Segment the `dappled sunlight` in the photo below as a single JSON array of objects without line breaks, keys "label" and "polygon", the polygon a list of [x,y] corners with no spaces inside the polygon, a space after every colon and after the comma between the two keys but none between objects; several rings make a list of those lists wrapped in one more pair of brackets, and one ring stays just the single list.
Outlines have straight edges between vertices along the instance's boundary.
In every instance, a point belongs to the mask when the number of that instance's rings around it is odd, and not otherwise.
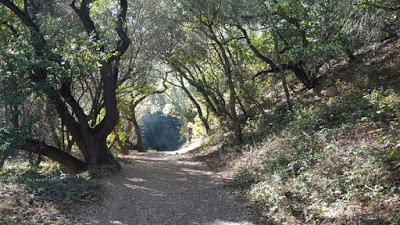
[{"label": "dappled sunlight", "polygon": [[166,196],[165,195],[164,193],[157,190],[153,189],[140,185],[128,184],[124,184],[124,186],[135,191],[141,191],[145,193],[148,195],[158,197]]},{"label": "dappled sunlight", "polygon": [[203,165],[199,162],[193,161],[176,161],[175,163],[178,165],[194,166],[198,166],[196,167]]},{"label": "dappled sunlight", "polygon": [[137,183],[140,183],[145,182],[147,181],[141,178],[127,178],[127,180]]},{"label": "dappled sunlight", "polygon": [[[248,221],[233,222],[225,221],[219,221],[219,220],[214,222],[203,224],[206,225],[254,225],[256,224]],[[116,225],[129,225],[131,224],[121,222],[119,221],[110,221],[109,224]],[[191,223],[194,225],[199,225],[201,224],[195,223]]]},{"label": "dappled sunlight", "polygon": [[399,0],[118,0],[111,1],[101,0],[0,0],[0,225],[72,224],[171,225],[235,225],[298,224],[400,224],[400,7]]},{"label": "dappled sunlight", "polygon": [[204,138],[200,138],[196,140],[191,142],[184,145],[179,149],[175,151],[170,151],[164,153],[166,154],[184,154],[198,149],[201,148],[201,147],[204,142]]},{"label": "dappled sunlight", "polygon": [[208,171],[198,170],[186,168],[184,168],[180,170],[184,173],[181,174],[186,174],[194,176],[202,175],[205,176],[210,176],[210,177],[215,173]]},{"label": "dappled sunlight", "polygon": [[206,169],[204,165],[198,162],[194,163],[183,156],[179,156],[160,154],[143,154],[130,157],[131,163],[127,163],[121,176],[112,177],[107,180],[110,195],[103,204],[93,220],[100,224],[132,224],[131,221],[137,221],[133,224],[144,224],[221,225],[252,225],[259,224],[253,214],[243,208],[240,203],[236,202],[228,192],[224,189],[220,179],[216,178],[214,173]]}]

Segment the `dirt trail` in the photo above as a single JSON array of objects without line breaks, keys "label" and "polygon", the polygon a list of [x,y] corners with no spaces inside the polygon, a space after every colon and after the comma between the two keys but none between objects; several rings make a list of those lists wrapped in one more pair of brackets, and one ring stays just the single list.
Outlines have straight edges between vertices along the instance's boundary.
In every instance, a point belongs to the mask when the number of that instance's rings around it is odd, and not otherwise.
[{"label": "dirt trail", "polygon": [[104,203],[91,209],[83,215],[88,224],[152,225],[249,225],[264,224],[256,220],[258,216],[251,212],[234,199],[225,185],[223,180],[201,163],[192,161],[187,157],[180,155],[150,154],[143,154],[125,158],[128,162],[124,164],[122,174],[108,179],[106,184],[109,194]]}]

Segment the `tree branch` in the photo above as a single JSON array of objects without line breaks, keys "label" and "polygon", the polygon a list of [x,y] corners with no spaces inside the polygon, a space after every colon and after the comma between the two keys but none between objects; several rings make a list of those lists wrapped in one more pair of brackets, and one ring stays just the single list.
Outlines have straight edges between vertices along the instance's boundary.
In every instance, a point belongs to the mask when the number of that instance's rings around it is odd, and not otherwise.
[{"label": "tree branch", "polygon": [[269,65],[273,71],[279,71],[279,67],[270,59],[267,57],[256,48],[252,42],[247,32],[241,25],[237,24],[236,27],[242,32],[247,43],[249,47],[257,57]]},{"label": "tree branch", "polygon": [[7,0],[0,0],[0,3],[4,4],[4,5],[14,13],[26,26],[38,33],[40,32],[39,26],[37,26],[32,19],[27,13],[25,13],[19,8],[11,1]]},{"label": "tree branch", "polygon": [[126,52],[130,45],[130,40],[127,33],[127,13],[128,5],[127,0],[120,0],[120,11],[116,25],[116,31],[120,39],[116,51],[118,51],[118,56],[122,55]]},{"label": "tree branch", "polygon": [[35,140],[26,140],[24,144],[18,147],[22,150],[45,156],[49,158],[58,162],[69,170],[73,173],[78,173],[83,171],[87,169],[85,162],[82,161],[55,147],[47,145],[46,143]]},{"label": "tree branch", "polygon": [[71,92],[71,81],[65,81],[67,82],[63,82],[61,88],[60,92],[63,97],[67,103],[71,106],[73,113],[75,113],[81,125],[82,124],[87,124],[88,120],[88,116],[87,116],[82,108],[74,97]]},{"label": "tree branch", "polygon": [[255,75],[254,75],[252,79],[254,80],[260,76],[264,75],[268,75],[270,73],[276,72],[273,70],[263,70],[259,72]]},{"label": "tree branch", "polygon": [[94,23],[90,16],[90,10],[89,6],[91,2],[91,0],[82,0],[79,9],[76,5],[76,0],[73,0],[71,4],[70,5],[73,10],[79,17],[88,35],[93,35],[93,37],[96,42],[100,40],[100,37],[98,33]]}]

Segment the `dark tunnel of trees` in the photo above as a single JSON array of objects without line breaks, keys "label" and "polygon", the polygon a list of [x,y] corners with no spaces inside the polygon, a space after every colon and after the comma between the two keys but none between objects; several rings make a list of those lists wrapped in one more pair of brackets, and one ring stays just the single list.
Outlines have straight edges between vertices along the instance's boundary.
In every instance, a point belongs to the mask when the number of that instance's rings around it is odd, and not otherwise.
[{"label": "dark tunnel of trees", "polygon": [[178,118],[168,115],[166,115],[161,112],[156,112],[145,116],[142,120],[141,126],[143,136],[144,144],[147,149],[154,149],[160,151],[171,151],[179,149],[185,141],[180,132],[182,124]]}]

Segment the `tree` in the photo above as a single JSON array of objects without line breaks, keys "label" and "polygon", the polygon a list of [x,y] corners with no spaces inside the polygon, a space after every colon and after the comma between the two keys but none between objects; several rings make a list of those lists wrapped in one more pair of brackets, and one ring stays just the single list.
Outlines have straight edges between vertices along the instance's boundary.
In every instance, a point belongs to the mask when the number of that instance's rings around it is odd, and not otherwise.
[{"label": "tree", "polygon": [[[182,57],[176,54],[179,50],[175,49],[175,54],[170,55],[168,59],[172,67],[192,85],[196,87],[203,95],[209,107],[218,117],[227,116],[230,121],[230,126],[233,130],[238,142],[242,142],[242,126],[237,109],[237,104],[240,104],[240,100],[236,91],[235,78],[236,74],[235,73],[230,51],[226,45],[226,40],[220,29],[219,29],[221,25],[219,16],[220,2],[203,1],[202,3],[191,1],[181,1],[182,5],[181,10],[185,13],[180,17],[181,23],[187,23],[191,24],[193,34],[200,36],[211,42],[209,49],[217,60],[213,62],[220,64],[218,65],[222,68],[215,68],[224,75],[224,80],[229,96],[225,101],[223,94],[218,89],[216,95],[210,97],[210,88],[207,88],[203,78],[203,80],[190,79],[194,78],[193,73],[183,61],[178,57]],[[204,72],[200,68],[199,64],[193,63],[192,67],[200,71],[200,75]],[[200,77],[205,77],[204,75]]]},{"label": "tree", "polygon": [[[271,104],[280,104],[286,98],[286,111],[290,111],[298,93],[318,87],[327,68],[338,60],[346,58],[351,62],[359,62],[356,50],[369,43],[396,36],[399,25],[399,10],[395,0],[329,0],[325,1],[303,0],[173,0],[134,0],[128,11],[128,0],[74,0],[70,2],[55,0],[20,0],[16,1],[0,0],[0,31],[2,48],[0,54],[1,105],[0,114],[10,122],[3,125],[5,135],[14,133],[22,137],[23,142],[12,142],[4,135],[6,142],[11,143],[17,148],[45,155],[58,161],[74,171],[84,170],[90,165],[115,162],[106,143],[114,138],[122,150],[133,147],[142,149],[138,119],[144,114],[137,114],[139,104],[148,103],[148,96],[160,93],[159,83],[167,82],[187,98],[180,110],[184,123],[202,123],[207,133],[216,128],[234,132],[237,142],[243,142],[243,130],[247,129],[250,121],[262,114],[267,114]],[[30,124],[24,122],[24,110],[45,118]],[[179,104],[180,99],[169,92],[167,101]],[[135,131],[138,138],[138,146],[129,146]],[[158,71],[169,76],[167,80],[162,76],[154,76]],[[51,133],[52,139],[44,137],[46,133]],[[3,160],[10,151],[4,151]],[[26,110],[31,102],[31,110]],[[78,147],[80,155],[75,154]],[[43,131],[37,132],[39,126]]]},{"label": "tree", "polygon": [[174,83],[174,81],[168,81],[168,83],[174,86],[183,90],[187,97],[190,101],[195,107],[199,118],[204,126],[206,135],[210,134],[211,130],[211,128],[208,119],[205,115],[201,106],[201,105],[196,99],[192,93],[186,86],[184,77],[185,73],[181,70],[177,68],[174,68],[178,71],[175,75],[174,79],[178,80],[179,83]]},{"label": "tree", "polygon": [[[57,46],[45,35],[45,25],[39,23],[45,21],[40,19],[40,8],[32,1],[24,1],[22,10],[14,1],[1,0],[0,3],[12,13],[12,17],[17,17],[30,36],[28,40],[32,53],[34,64],[26,66],[29,80],[45,97],[54,107],[83,156],[83,161],[57,148],[36,140],[26,139],[18,148],[31,152],[41,154],[59,162],[73,172],[83,171],[90,165],[109,163],[116,163],[106,145],[106,139],[116,125],[118,117],[116,91],[118,87],[118,77],[121,58],[128,48],[130,44],[126,26],[128,5],[127,0],[119,0],[119,10],[115,23],[115,34],[120,38],[114,43],[109,43],[101,38],[100,32],[91,16],[91,10],[92,0],[83,0],[78,3],[74,0],[70,5],[71,9],[75,12],[87,34],[86,38],[88,43],[95,48],[86,51],[100,56],[96,62],[98,67],[86,74],[80,71],[74,70],[74,62],[69,60],[65,55],[57,52]],[[96,90],[97,96],[91,105],[97,110],[92,110],[92,115],[88,115],[74,95],[76,77],[89,76],[91,74],[100,76],[100,84]],[[52,66],[63,71],[69,71],[73,74],[69,76],[54,70]],[[97,104],[100,102],[98,95],[102,97],[101,104]],[[51,19],[56,19],[50,12]],[[57,84],[54,81],[53,77],[57,78]],[[74,30],[75,35],[80,36]]]},{"label": "tree", "polygon": [[[140,125],[138,120],[137,111],[137,107],[144,101],[149,97],[155,95],[164,93],[168,89],[163,80],[163,89],[158,89],[154,88],[155,84],[148,84],[150,81],[149,76],[146,80],[141,77],[141,82],[136,82],[136,85],[130,83],[125,83],[126,86],[121,88],[119,92],[120,98],[119,102],[120,120],[114,132],[115,137],[113,142],[117,142],[122,153],[122,154],[127,155],[129,154],[129,150],[137,150],[140,152],[145,152],[145,147],[142,134]],[[134,145],[131,143],[134,132],[136,139],[136,144]],[[127,126],[123,128],[123,124],[127,124]]]}]

